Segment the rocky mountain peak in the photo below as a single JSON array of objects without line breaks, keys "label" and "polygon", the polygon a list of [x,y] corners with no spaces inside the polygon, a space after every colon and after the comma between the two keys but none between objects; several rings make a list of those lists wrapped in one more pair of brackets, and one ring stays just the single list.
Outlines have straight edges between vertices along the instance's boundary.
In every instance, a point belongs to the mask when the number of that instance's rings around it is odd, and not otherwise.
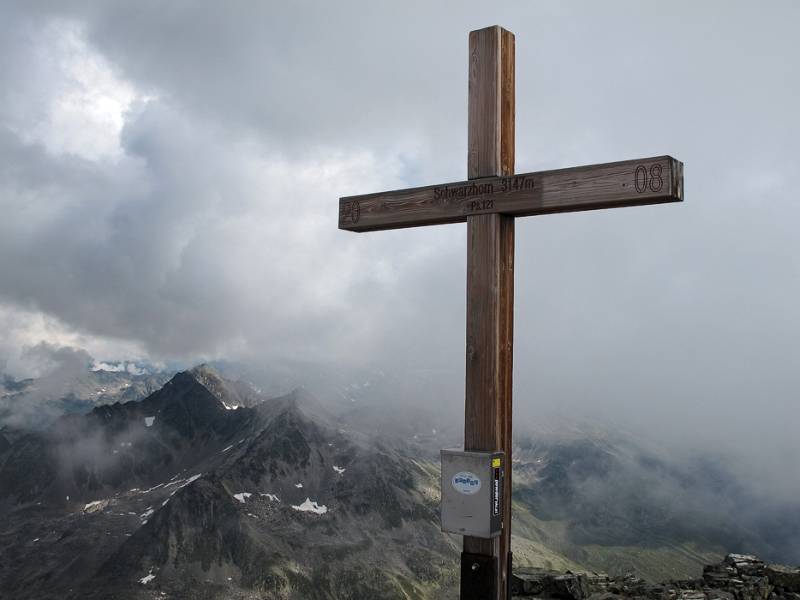
[{"label": "rocky mountain peak", "polygon": [[194,367],[186,372],[202,385],[221,402],[224,408],[231,410],[241,407],[251,407],[263,401],[264,398],[259,390],[247,382],[229,379],[223,376],[213,367],[207,363],[203,363]]}]

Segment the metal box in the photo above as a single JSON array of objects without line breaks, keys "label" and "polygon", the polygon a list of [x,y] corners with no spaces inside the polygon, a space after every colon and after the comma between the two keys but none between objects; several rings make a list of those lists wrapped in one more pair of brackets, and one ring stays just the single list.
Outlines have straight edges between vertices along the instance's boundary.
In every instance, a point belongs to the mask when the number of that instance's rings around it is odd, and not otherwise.
[{"label": "metal box", "polygon": [[503,524],[503,486],[505,465],[504,452],[488,452],[466,451],[459,449],[441,449],[441,526],[443,531],[482,538],[491,538],[500,535]]}]

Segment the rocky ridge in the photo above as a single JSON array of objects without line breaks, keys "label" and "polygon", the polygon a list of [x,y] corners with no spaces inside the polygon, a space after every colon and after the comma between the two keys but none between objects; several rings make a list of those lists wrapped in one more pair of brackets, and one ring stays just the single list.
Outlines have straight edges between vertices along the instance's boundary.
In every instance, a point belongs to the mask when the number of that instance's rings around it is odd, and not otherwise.
[{"label": "rocky ridge", "polygon": [[595,572],[560,572],[531,568],[514,568],[512,590],[513,598],[527,598],[531,597],[566,600],[613,600],[627,598],[655,600],[800,600],[800,568],[765,563],[754,555],[728,554],[722,562],[704,567],[702,577],[698,579],[672,580],[658,584],[630,575],[615,577]]},{"label": "rocky ridge", "polygon": [[89,414],[64,416],[46,431],[23,434],[0,451],[0,598],[78,600],[193,598],[207,600],[266,598],[288,600],[390,599],[399,597],[438,598],[453,586],[457,553],[454,541],[440,532],[433,489],[437,478],[423,464],[370,438],[335,428],[302,391],[251,403],[251,391],[204,368],[180,373],[144,400],[96,407]]}]

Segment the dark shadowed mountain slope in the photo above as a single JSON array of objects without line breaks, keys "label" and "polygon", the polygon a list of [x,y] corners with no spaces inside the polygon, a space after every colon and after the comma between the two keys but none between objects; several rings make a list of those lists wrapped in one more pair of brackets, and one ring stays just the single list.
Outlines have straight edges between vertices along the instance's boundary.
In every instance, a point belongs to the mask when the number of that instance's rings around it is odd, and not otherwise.
[{"label": "dark shadowed mountain slope", "polygon": [[250,421],[247,411],[228,411],[216,397],[188,373],[180,373],[159,390],[141,402],[130,402],[97,407],[86,415],[72,415],[62,418],[48,431],[27,434],[16,441],[0,460],[0,500],[9,499],[16,503],[46,501],[48,505],[68,506],[76,502],[86,502],[126,486],[147,488],[206,457]]},{"label": "dark shadowed mountain slope", "polygon": [[451,583],[457,554],[453,541],[438,530],[436,477],[411,459],[392,450],[331,428],[324,418],[312,415],[300,393],[233,410],[200,382],[208,379],[189,372],[178,374],[160,390],[140,402],[99,407],[86,416],[64,418],[48,431],[19,438],[0,457],[0,492],[4,522],[0,532],[0,591],[14,598],[246,598],[361,598],[434,597]]}]

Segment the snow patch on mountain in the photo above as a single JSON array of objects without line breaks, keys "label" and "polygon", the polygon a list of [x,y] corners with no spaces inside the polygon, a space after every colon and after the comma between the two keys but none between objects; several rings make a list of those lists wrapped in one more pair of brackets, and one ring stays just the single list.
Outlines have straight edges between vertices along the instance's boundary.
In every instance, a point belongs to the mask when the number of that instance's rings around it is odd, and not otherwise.
[{"label": "snow patch on mountain", "polygon": [[90,502],[85,505],[83,511],[87,513],[93,513],[101,511],[107,507],[110,500],[104,499]]},{"label": "snow patch on mountain", "polygon": [[240,493],[234,494],[233,497],[241,503],[244,504],[247,498],[250,498],[252,495],[252,493],[242,492]]},{"label": "snow patch on mountain", "polygon": [[321,505],[307,497],[306,501],[299,505],[298,506],[292,505],[292,508],[298,511],[305,512],[312,512],[321,515],[327,513],[328,509],[325,505]]},{"label": "snow patch on mountain", "polygon": [[145,585],[155,579],[155,575],[153,575],[152,571],[152,567],[146,576],[145,576],[139,579],[140,583]]}]

